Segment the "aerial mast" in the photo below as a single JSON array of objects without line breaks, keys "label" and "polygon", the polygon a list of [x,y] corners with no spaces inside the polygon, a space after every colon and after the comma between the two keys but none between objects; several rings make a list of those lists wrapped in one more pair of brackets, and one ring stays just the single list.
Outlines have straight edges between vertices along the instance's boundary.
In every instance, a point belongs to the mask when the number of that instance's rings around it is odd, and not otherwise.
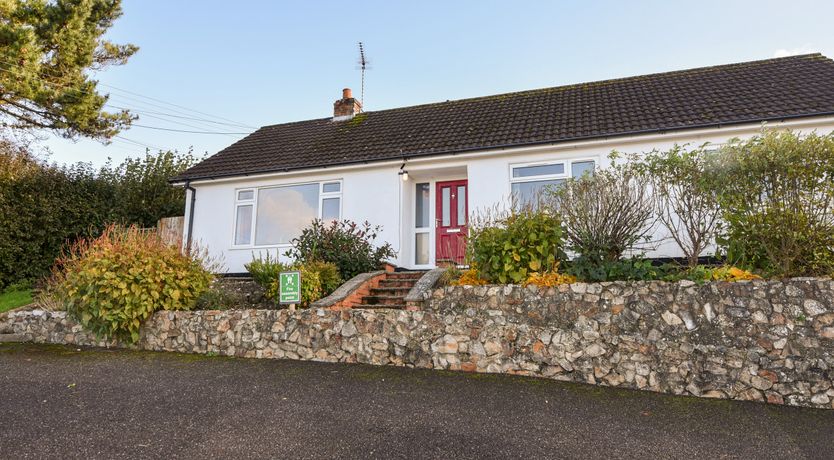
[{"label": "aerial mast", "polygon": [[358,62],[361,73],[361,82],[360,99],[360,103],[364,108],[365,86],[365,72],[368,67],[369,61],[366,59],[363,42],[358,42],[359,54],[359,58]]}]

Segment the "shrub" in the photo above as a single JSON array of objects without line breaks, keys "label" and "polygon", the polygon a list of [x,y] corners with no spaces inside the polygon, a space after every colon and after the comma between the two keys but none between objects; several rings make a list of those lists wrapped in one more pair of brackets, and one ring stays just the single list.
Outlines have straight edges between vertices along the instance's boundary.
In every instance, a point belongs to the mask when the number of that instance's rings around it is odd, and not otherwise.
[{"label": "shrub", "polygon": [[451,285],[476,285],[476,286],[488,284],[488,280],[483,279],[480,275],[477,269],[471,268],[470,269],[463,271],[458,278],[453,280],[448,283]]},{"label": "shrub", "polygon": [[194,308],[198,298],[209,287],[213,277],[204,257],[200,255],[185,255],[178,248],[166,245],[156,234],[145,234],[135,227],[128,228],[108,226],[99,238],[80,240],[71,246],[66,254],[57,263],[52,281],[54,291],[66,305],[68,313],[84,326],[100,336],[133,341],[138,340],[140,325],[157,310],[188,310]]},{"label": "shrub", "polygon": [[470,233],[469,244],[471,263],[477,267],[481,277],[491,282],[506,283],[522,283],[532,272],[547,272],[556,267],[559,261],[564,259],[562,224],[558,216],[545,210],[514,206],[510,210],[499,214],[494,218],[481,219],[483,222],[474,222]]},{"label": "shrub", "polygon": [[[593,175],[586,174],[579,178],[570,178],[560,187],[550,190],[548,203],[554,214],[562,216],[568,248],[591,261],[598,260],[613,263],[619,260],[626,251],[633,250],[639,242],[646,240],[651,233],[654,220],[654,200],[646,178],[635,170],[632,163],[595,171]],[[612,162],[618,158],[612,154]]]},{"label": "shrub", "polygon": [[752,280],[761,279],[761,277],[749,271],[733,266],[710,267],[703,265],[698,265],[681,271],[671,272],[663,279],[670,281],[690,280],[699,283],[710,281],[727,281],[732,282],[746,280]]},{"label": "shrub", "polygon": [[252,261],[244,265],[246,269],[250,274],[255,282],[265,290],[264,295],[267,299],[272,300],[278,297],[278,291],[273,281],[278,280],[280,272],[289,270],[291,266],[279,262],[277,256],[273,258],[267,251],[265,256],[254,256]]},{"label": "shrub", "polygon": [[562,284],[569,284],[574,283],[577,281],[576,277],[568,274],[561,274],[555,269],[551,271],[542,273],[536,272],[531,274],[523,284],[525,286],[534,285],[540,287],[553,287]]},{"label": "shrub", "polygon": [[[331,293],[341,284],[341,279],[338,274],[338,270],[335,264],[316,261],[296,265],[291,268],[300,272],[301,280],[301,300],[300,304],[305,307]],[[277,298],[277,295],[280,291],[280,276],[272,280],[268,290],[273,294],[273,298]]]},{"label": "shrub", "polygon": [[834,274],[834,133],[826,135],[802,135],[788,131],[765,130],[759,135],[744,141],[733,140],[723,147],[720,155],[713,160],[712,167],[723,218],[727,228],[718,241],[728,260],[773,276],[824,276]]},{"label": "shrub", "polygon": [[209,289],[205,290],[198,298],[195,308],[199,310],[226,310],[235,308],[241,305],[245,300],[242,294],[231,292],[213,284]]},{"label": "shrub", "polygon": [[720,223],[720,211],[713,176],[707,168],[711,153],[706,144],[696,148],[676,145],[665,151],[653,151],[646,155],[635,165],[637,170],[647,177],[656,196],[656,211],[658,219],[685,256],[690,267],[696,266],[700,256],[710,244],[714,242]]},{"label": "shrub", "polygon": [[638,280],[644,281],[661,279],[664,274],[664,269],[653,265],[651,261],[640,257],[610,260],[598,255],[580,255],[571,261],[567,266],[567,272],[574,276],[581,281],[592,282]]},{"label": "shrub", "polygon": [[337,266],[342,279],[347,280],[361,273],[377,270],[384,264],[387,259],[394,257],[396,253],[388,242],[377,247],[373,244],[381,230],[380,226],[372,227],[367,221],[360,225],[349,220],[335,221],[326,226],[321,220],[315,220],[312,225],[304,229],[299,237],[293,240],[293,248],[287,251],[286,255],[292,258],[298,263],[305,263],[317,261],[333,263]]}]

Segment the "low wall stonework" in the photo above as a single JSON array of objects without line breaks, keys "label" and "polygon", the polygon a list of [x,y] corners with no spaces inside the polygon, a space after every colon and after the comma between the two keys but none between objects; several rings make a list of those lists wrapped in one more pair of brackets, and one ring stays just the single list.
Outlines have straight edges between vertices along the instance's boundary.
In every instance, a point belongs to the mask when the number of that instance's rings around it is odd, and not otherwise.
[{"label": "low wall stonework", "polygon": [[[578,283],[546,289],[515,286],[458,286],[435,289],[420,311],[382,310],[253,310],[158,312],[143,326],[141,339],[134,347],[150,350],[204,353],[257,358],[282,358],[520,374],[596,384],[716,398],[726,398],[832,409],[834,398],[834,280],[794,279],[783,281],[717,282],[708,284],[649,282]],[[61,312],[13,312],[0,320],[0,332],[22,334],[32,341],[88,345],[119,345],[98,341]]]}]

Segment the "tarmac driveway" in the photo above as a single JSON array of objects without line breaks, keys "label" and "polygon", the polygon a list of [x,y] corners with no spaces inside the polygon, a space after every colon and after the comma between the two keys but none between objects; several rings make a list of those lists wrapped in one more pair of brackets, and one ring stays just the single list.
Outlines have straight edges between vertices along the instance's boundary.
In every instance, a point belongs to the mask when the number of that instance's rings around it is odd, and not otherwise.
[{"label": "tarmac driveway", "polygon": [[73,348],[24,344],[0,344],[0,458],[197,458],[220,457],[325,458],[504,458],[508,457],[709,458],[834,458],[834,411],[779,407],[753,403],[706,400],[511,376],[455,373],[385,367],[288,361],[211,358],[206,356]]}]

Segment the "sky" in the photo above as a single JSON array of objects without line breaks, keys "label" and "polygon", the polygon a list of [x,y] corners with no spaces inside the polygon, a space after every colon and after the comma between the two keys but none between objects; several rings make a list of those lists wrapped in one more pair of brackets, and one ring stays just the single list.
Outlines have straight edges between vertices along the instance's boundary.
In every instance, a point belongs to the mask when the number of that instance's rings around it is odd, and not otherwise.
[{"label": "sky", "polygon": [[51,136],[41,142],[50,150],[49,160],[59,163],[90,162],[96,165],[142,155],[147,147],[212,155],[260,126],[332,116],[332,104],[347,86],[359,97],[358,42],[363,41],[370,66],[366,73],[364,108],[368,111],[583,82],[814,52],[834,57],[834,37],[829,20],[834,16],[834,1],[709,1],[687,2],[651,1],[354,1],[303,1],[123,0],[124,14],[106,35],[112,42],[137,44],[141,49],[127,64],[94,74],[102,91],[111,95],[110,105],[131,108],[141,117],[137,124],[172,130],[210,131],[236,134],[203,134],[168,131],[134,126],[108,145],[89,140],[73,141]]}]

